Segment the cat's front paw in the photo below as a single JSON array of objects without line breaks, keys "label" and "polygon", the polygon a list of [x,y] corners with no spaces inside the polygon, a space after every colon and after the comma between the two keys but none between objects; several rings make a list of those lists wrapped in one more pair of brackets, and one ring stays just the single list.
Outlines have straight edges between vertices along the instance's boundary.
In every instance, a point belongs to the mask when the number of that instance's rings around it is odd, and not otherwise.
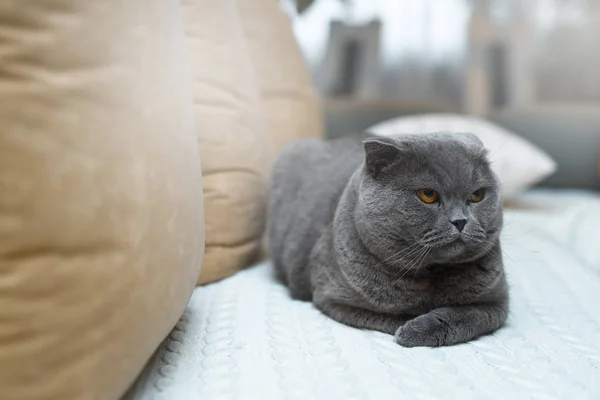
[{"label": "cat's front paw", "polygon": [[399,327],[395,334],[395,341],[403,347],[438,347],[451,344],[450,336],[451,336],[450,326],[444,319],[442,315],[438,315],[435,311],[420,316]]}]

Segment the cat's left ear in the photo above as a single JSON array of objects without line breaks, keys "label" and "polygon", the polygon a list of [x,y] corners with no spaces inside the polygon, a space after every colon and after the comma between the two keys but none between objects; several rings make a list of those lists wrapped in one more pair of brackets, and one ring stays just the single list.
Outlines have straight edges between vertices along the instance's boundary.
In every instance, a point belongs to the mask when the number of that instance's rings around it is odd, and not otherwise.
[{"label": "cat's left ear", "polygon": [[391,138],[385,137],[372,137],[374,138],[369,138],[363,141],[365,153],[365,162],[367,170],[373,177],[377,177],[381,172],[383,170],[395,161],[400,151],[399,145],[397,141]]}]

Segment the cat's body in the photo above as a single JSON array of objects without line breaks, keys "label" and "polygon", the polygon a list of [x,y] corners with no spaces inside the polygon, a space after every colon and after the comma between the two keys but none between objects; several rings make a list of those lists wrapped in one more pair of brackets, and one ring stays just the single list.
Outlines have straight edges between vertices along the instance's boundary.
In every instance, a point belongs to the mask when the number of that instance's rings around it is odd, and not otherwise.
[{"label": "cat's body", "polygon": [[[289,286],[293,298],[313,301],[321,311],[338,321],[352,326],[395,334],[397,342],[406,346],[437,346],[461,343],[497,329],[504,323],[508,310],[508,296],[498,236],[503,223],[497,180],[491,172],[480,142],[469,135],[410,135],[398,140],[379,138],[352,137],[327,142],[311,139],[298,141],[284,151],[275,166],[269,204],[269,246],[278,277]],[[419,199],[421,188],[431,188],[425,194],[436,193],[440,200],[428,204]],[[486,195],[475,203],[471,194],[481,190]]]}]

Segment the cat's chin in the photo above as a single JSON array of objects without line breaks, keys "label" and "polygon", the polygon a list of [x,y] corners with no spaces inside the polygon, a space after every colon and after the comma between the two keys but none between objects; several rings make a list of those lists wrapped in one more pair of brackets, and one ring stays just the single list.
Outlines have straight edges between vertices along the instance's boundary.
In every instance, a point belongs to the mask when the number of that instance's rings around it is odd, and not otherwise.
[{"label": "cat's chin", "polygon": [[467,247],[467,246],[464,241],[460,240],[462,239],[458,239],[454,241],[443,246],[437,251],[444,252],[450,256],[457,256],[462,254],[466,251]]},{"label": "cat's chin", "polygon": [[461,253],[466,250],[466,246],[464,242],[460,239],[447,245],[448,247],[448,252],[451,253],[456,254]]},{"label": "cat's chin", "polygon": [[459,238],[449,243],[444,244],[438,247],[435,252],[437,256],[435,261],[443,263],[446,262],[456,262],[462,258],[468,251],[468,245],[464,241]]},{"label": "cat's chin", "polygon": [[434,257],[432,257],[432,261],[439,264],[448,263],[463,263],[472,261],[482,257],[489,252],[493,244],[488,245],[474,244],[460,238],[436,248]]}]

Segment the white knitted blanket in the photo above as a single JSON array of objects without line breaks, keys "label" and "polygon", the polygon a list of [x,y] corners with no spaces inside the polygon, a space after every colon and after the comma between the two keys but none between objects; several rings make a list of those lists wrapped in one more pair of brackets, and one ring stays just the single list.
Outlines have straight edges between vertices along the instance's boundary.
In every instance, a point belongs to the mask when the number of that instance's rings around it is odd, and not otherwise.
[{"label": "white knitted blanket", "polygon": [[311,304],[290,300],[285,288],[272,278],[270,263],[263,263],[218,283],[196,289],[185,314],[132,394],[133,399],[364,399],[600,399],[600,236],[600,197],[580,192],[538,191],[525,196],[517,209],[507,211],[503,239],[506,266],[511,289],[511,313],[507,326],[493,335],[464,345],[434,349],[419,348],[407,349],[397,346],[389,335],[346,327],[323,316]]}]

